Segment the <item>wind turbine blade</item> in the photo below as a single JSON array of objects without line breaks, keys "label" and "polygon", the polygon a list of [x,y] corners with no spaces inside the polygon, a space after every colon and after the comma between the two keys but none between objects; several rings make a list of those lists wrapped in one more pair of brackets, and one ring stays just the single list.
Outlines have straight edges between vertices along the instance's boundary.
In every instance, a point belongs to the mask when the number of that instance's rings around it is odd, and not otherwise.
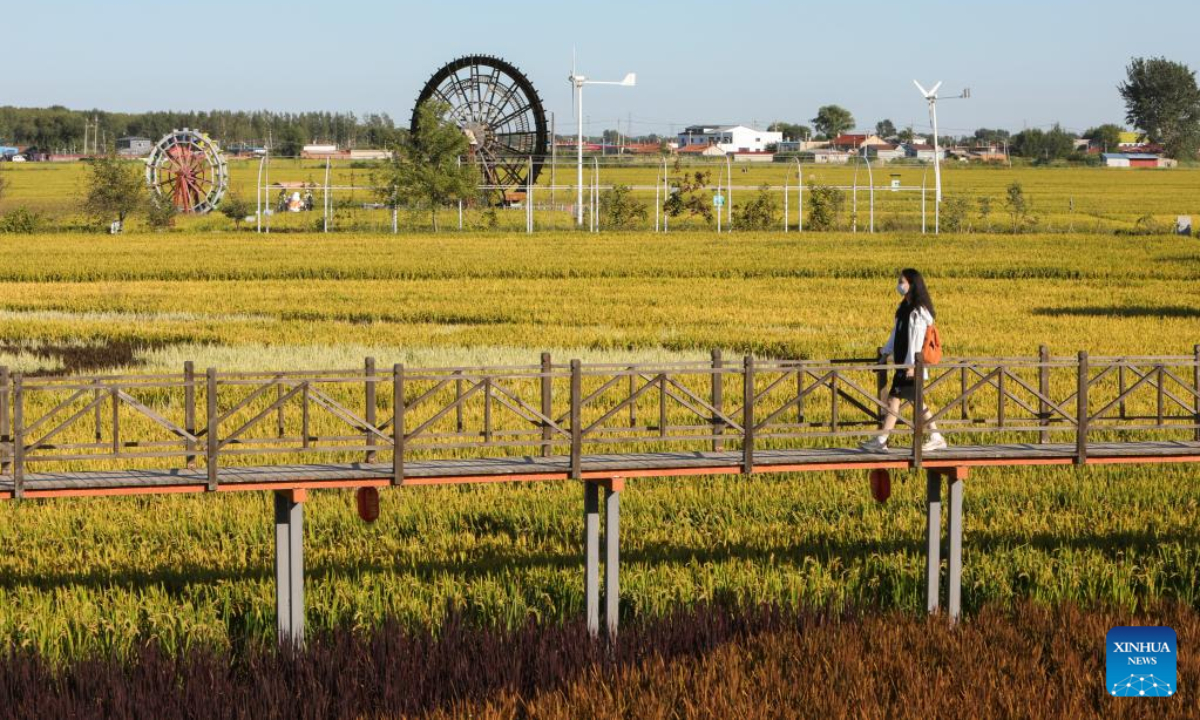
[{"label": "wind turbine blade", "polygon": [[933,88],[929,91],[929,95],[936,95],[937,91],[943,85],[942,81],[938,81]]},{"label": "wind turbine blade", "polygon": [[913,81],[915,86],[916,86],[923,96],[928,97],[929,93],[925,89],[918,81],[914,79]]},{"label": "wind turbine blade", "polygon": [[636,86],[636,73],[628,73],[622,81],[620,85],[627,86]]}]

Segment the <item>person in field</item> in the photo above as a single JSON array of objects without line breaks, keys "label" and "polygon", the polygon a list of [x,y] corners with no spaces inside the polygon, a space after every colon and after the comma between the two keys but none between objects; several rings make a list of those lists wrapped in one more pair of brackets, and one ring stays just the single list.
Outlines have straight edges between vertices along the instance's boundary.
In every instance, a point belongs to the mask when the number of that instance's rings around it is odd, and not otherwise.
[{"label": "person in field", "polygon": [[[914,365],[917,353],[921,353],[925,343],[926,334],[935,319],[934,306],[923,277],[916,269],[906,268],[899,275],[896,290],[902,297],[896,311],[891,333],[883,350],[884,355],[892,354],[895,364]],[[895,370],[887,400],[887,412],[881,433],[860,445],[863,450],[878,452],[886,451],[888,438],[898,421],[902,402],[915,403],[916,382],[914,368]],[[932,421],[929,407],[922,402],[926,429],[930,431],[929,439],[922,445],[923,453],[946,448],[947,443]]]}]

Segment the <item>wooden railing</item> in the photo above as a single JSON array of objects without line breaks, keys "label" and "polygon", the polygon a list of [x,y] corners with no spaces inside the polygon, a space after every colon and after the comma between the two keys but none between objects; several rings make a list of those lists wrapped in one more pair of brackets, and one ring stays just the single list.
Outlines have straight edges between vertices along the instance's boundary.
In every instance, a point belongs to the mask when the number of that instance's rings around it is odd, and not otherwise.
[{"label": "wooden railing", "polygon": [[[20,497],[27,475],[50,471],[206,468],[209,490],[218,488],[221,466],[372,462],[402,485],[407,462],[505,455],[529,455],[563,459],[573,477],[580,477],[585,455],[674,451],[726,453],[749,472],[757,452],[780,448],[846,446],[878,434],[886,409],[886,393],[892,372],[908,368],[880,358],[827,361],[760,359],[748,356],[730,362],[715,351],[708,361],[649,364],[560,364],[543,354],[538,364],[505,367],[379,368],[369,357],[361,369],[290,372],[197,372],[189,361],[180,374],[85,377],[28,377],[0,368],[0,470]],[[917,397],[931,407],[937,428],[956,443],[987,445],[1026,443],[1071,445],[1076,462],[1086,462],[1091,442],[1166,439],[1200,441],[1200,348],[1189,355],[1141,357],[1052,356],[1044,347],[1035,358],[951,358],[935,366],[916,365]],[[929,423],[907,411],[892,435],[910,445],[910,462],[919,468]]]}]

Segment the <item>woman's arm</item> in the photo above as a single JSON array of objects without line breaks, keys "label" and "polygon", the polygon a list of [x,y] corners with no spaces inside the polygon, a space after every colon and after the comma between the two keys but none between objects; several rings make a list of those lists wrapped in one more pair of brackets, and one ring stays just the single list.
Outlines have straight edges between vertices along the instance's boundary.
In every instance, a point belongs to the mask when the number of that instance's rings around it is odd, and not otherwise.
[{"label": "woman's arm", "polygon": [[885,357],[891,354],[894,348],[897,323],[893,322],[892,328],[887,341],[883,348],[882,353]]}]

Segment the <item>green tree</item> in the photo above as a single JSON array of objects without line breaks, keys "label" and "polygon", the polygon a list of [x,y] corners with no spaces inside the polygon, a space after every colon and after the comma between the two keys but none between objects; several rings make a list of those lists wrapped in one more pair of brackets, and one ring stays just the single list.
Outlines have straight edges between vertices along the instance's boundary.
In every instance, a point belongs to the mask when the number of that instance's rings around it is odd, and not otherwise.
[{"label": "green tree", "polygon": [[812,129],[806,125],[777,121],[768,126],[767,130],[773,132],[781,132],[785,140],[794,141],[800,141],[812,137]]},{"label": "green tree", "polygon": [[1023,187],[1019,181],[1014,181],[1006,188],[1005,206],[1010,216],[1012,223],[1012,233],[1017,233],[1026,225],[1031,208],[1031,204],[1024,194]]},{"label": "green tree", "polygon": [[0,200],[4,200],[3,199],[7,185],[7,179],[0,174]]},{"label": "green tree", "polygon": [[963,232],[968,229],[966,222],[970,208],[969,200],[964,197],[953,197],[945,200],[941,212],[941,226],[945,231],[953,233]]},{"label": "green tree", "polygon": [[832,139],[854,127],[855,123],[853,115],[847,110],[837,105],[827,105],[819,108],[816,116],[812,120],[813,125],[817,131],[826,137]]},{"label": "green tree", "polygon": [[42,224],[42,216],[24,206],[20,206],[0,217],[0,234],[33,234],[39,231]]},{"label": "green tree", "polygon": [[476,193],[478,186],[478,172],[474,163],[459,161],[469,153],[469,143],[464,133],[448,119],[449,105],[435,101],[427,101],[418,108],[415,126],[405,141],[393,144],[390,158],[382,164],[377,174],[377,193],[393,210],[403,202],[428,205],[434,230],[438,230],[438,210],[450,203],[469,199]]},{"label": "green tree", "polygon": [[645,204],[637,201],[633,198],[630,186],[619,184],[601,194],[600,204],[605,226],[615,229],[629,229],[637,227],[639,223],[645,223],[648,218],[648,209]]},{"label": "green tree", "polygon": [[670,193],[664,204],[664,211],[671,217],[678,217],[686,212],[689,217],[702,216],[709,222],[715,220],[711,196],[705,189],[711,181],[711,171],[687,171],[682,168],[680,160],[677,156],[673,169],[675,174],[669,178]]},{"label": "green tree", "polygon": [[235,223],[235,230],[240,229],[240,225],[251,212],[251,209],[247,201],[239,195],[232,193],[223,198],[219,206],[219,211],[226,217]]},{"label": "green tree", "polygon": [[146,218],[148,226],[155,230],[164,230],[173,226],[178,210],[175,206],[170,196],[153,192],[147,192],[146,207]]},{"label": "green tree", "polygon": [[876,123],[875,129],[878,136],[885,139],[898,135],[897,130],[891,119],[885,119]]},{"label": "green tree", "polygon": [[89,160],[85,195],[82,205],[84,213],[103,226],[115,220],[123,226],[126,219],[145,204],[146,187],[141,164],[110,155]]},{"label": "green tree", "polygon": [[291,123],[282,127],[279,132],[273,135],[273,142],[272,153],[282,157],[299,157],[307,140],[304,130],[298,126]]},{"label": "green tree", "polygon": [[733,228],[739,230],[768,230],[775,227],[778,220],[778,203],[775,197],[771,192],[769,185],[764,184],[750,200],[742,203],[735,207],[733,215]]},{"label": "green tree", "polygon": [[1014,137],[1012,148],[1016,155],[1029,158],[1038,162],[1048,162],[1070,157],[1075,151],[1073,135],[1056,123],[1050,130],[1046,131],[1036,128],[1023,131]]},{"label": "green tree", "polygon": [[1117,87],[1126,105],[1126,120],[1147,135],[1151,142],[1162,144],[1168,156],[1179,158],[1193,158],[1200,147],[1200,92],[1194,72],[1188,66],[1162,58],[1139,58],[1133,59],[1126,69],[1127,79]]},{"label": "green tree", "polygon": [[980,221],[984,224],[987,232],[991,232],[992,228],[990,218],[992,211],[992,201],[990,197],[986,196],[981,196],[978,201],[978,212],[980,217]]},{"label": "green tree", "polygon": [[809,181],[807,228],[817,231],[827,231],[835,228],[839,216],[845,204],[845,193],[837,187],[819,184]]},{"label": "green tree", "polygon": [[1089,128],[1082,136],[1105,152],[1116,152],[1120,144],[1120,136],[1124,129],[1119,125],[1108,123],[1095,127]]}]

